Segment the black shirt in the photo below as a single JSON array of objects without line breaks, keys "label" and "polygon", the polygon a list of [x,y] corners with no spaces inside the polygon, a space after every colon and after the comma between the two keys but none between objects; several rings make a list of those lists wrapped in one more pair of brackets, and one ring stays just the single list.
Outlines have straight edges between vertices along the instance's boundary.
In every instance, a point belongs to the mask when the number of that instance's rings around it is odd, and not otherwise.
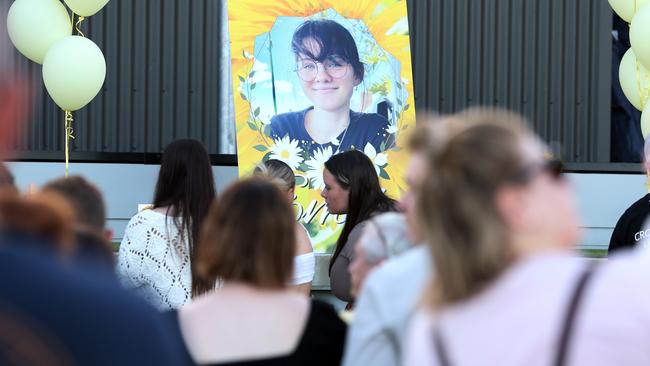
[{"label": "black shirt", "polygon": [[[310,312],[307,323],[297,347],[292,353],[284,356],[252,360],[245,360],[234,362],[211,364],[215,366],[301,366],[307,365],[312,366],[329,366],[340,365],[343,353],[346,331],[346,326],[331,305],[312,299]],[[178,325],[178,311],[169,311],[169,316],[175,318]],[[189,352],[186,357],[191,360]]]},{"label": "black shirt", "polygon": [[611,238],[608,251],[610,254],[615,251],[626,248],[631,248],[637,245],[641,241],[645,239],[650,234],[650,230],[644,232],[644,226],[650,212],[650,192],[629,207],[619,219],[615,227]]}]

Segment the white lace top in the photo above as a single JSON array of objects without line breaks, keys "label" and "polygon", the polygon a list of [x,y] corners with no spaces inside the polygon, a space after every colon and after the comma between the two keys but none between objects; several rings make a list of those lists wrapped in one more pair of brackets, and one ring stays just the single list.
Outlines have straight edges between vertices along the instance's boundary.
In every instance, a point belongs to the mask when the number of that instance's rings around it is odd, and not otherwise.
[{"label": "white lace top", "polygon": [[117,270],[120,280],[124,286],[134,291],[160,310],[178,309],[191,300],[191,272],[189,247],[186,234],[181,241],[181,236],[171,218],[166,219],[166,215],[150,210],[144,210],[133,217],[129,222],[125,231],[119,250]]}]

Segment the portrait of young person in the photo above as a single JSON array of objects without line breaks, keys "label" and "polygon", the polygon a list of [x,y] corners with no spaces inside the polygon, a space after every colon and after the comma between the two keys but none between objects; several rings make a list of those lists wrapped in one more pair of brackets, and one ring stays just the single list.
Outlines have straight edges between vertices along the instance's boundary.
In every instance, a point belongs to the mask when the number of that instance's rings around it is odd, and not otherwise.
[{"label": "portrait of young person", "polygon": [[306,229],[314,252],[333,252],[346,223],[345,213],[333,212],[320,193],[326,188],[323,172],[325,164],[331,157],[353,150],[360,151],[368,157],[370,168],[375,171],[380,186],[390,198],[397,199],[404,190],[404,169],[408,156],[405,146],[408,133],[415,124],[415,114],[406,3],[397,3],[387,8],[381,0],[372,0],[362,7],[369,12],[360,13],[358,4],[304,0],[295,0],[291,9],[266,8],[261,0],[241,0],[228,4],[229,30],[238,37],[232,38],[230,54],[232,65],[239,173],[241,177],[250,176],[260,164],[275,160],[285,163],[296,175],[293,205],[298,223]]},{"label": "portrait of young person", "polygon": [[271,119],[270,136],[276,140],[288,136],[290,140],[298,140],[298,146],[310,156],[316,148],[324,149],[329,146],[334,153],[355,149],[363,150],[367,143],[371,144],[376,151],[383,151],[392,135],[388,132],[389,122],[387,118],[377,113],[365,113],[352,111],[350,107],[354,89],[363,83],[365,71],[364,65],[360,60],[359,53],[353,36],[346,28],[332,19],[306,20],[293,34],[291,45],[296,64],[295,70],[305,95],[313,105],[303,110],[278,114]]}]

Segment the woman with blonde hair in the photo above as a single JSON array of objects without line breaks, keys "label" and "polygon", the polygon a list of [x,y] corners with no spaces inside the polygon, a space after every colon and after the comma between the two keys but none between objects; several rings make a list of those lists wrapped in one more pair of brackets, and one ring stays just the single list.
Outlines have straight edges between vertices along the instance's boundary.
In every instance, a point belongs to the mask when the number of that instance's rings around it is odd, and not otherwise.
[{"label": "woman with blonde hair", "polygon": [[[301,224],[297,222],[295,224],[296,248],[296,254],[294,260],[294,272],[290,284],[298,291],[306,295],[310,295],[311,287],[315,272],[315,258],[312,245],[307,232]],[[257,177],[262,177],[271,180],[281,191],[286,193],[287,199],[289,203],[293,203],[295,194],[295,175],[292,169],[285,163],[279,160],[271,159],[258,165],[255,169],[253,175]]]},{"label": "woman with blonde hair", "polygon": [[423,305],[413,319],[403,361],[409,365],[622,365],[650,365],[650,333],[650,294],[650,256],[634,253],[601,263],[577,258],[572,249],[577,245],[579,222],[573,193],[567,178],[562,176],[560,162],[549,158],[548,149],[527,127],[523,117],[500,110],[475,109],[458,115],[468,126],[454,134],[440,151],[428,157],[434,174],[427,178],[420,190],[418,207],[420,227],[431,250],[435,273]]}]

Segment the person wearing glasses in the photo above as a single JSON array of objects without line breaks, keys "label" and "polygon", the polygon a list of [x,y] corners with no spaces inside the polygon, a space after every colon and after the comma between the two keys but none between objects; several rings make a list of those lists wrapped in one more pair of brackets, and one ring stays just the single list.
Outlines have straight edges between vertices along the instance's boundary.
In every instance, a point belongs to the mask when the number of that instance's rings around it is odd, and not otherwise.
[{"label": "person wearing glasses", "polygon": [[522,117],[508,112],[489,109],[474,109],[453,117],[462,120],[466,127],[451,134],[438,152],[430,153],[427,164],[431,172],[420,185],[417,203],[418,229],[430,250],[434,269],[420,306],[412,320],[401,364],[412,366],[515,365],[650,365],[650,311],[650,296],[645,289],[650,288],[650,256],[644,251],[630,251],[604,261],[592,261],[579,258],[574,251],[579,235],[579,220],[570,179],[563,177],[560,162],[546,157],[547,148],[525,125],[530,124]]},{"label": "person wearing glasses", "polygon": [[349,31],[333,20],[307,20],[294,33],[291,47],[296,59],[296,72],[304,92],[313,105],[305,110],[280,114],[273,117],[270,124],[270,134],[273,139],[280,139],[288,136],[292,140],[296,140],[304,152],[311,156],[316,149],[331,148],[333,154],[353,149],[363,150],[368,142],[378,151],[382,150],[382,143],[392,137],[387,131],[389,124],[388,120],[379,114],[354,112],[350,108],[350,102],[355,88],[364,81],[364,65],[360,60],[355,42]]}]

